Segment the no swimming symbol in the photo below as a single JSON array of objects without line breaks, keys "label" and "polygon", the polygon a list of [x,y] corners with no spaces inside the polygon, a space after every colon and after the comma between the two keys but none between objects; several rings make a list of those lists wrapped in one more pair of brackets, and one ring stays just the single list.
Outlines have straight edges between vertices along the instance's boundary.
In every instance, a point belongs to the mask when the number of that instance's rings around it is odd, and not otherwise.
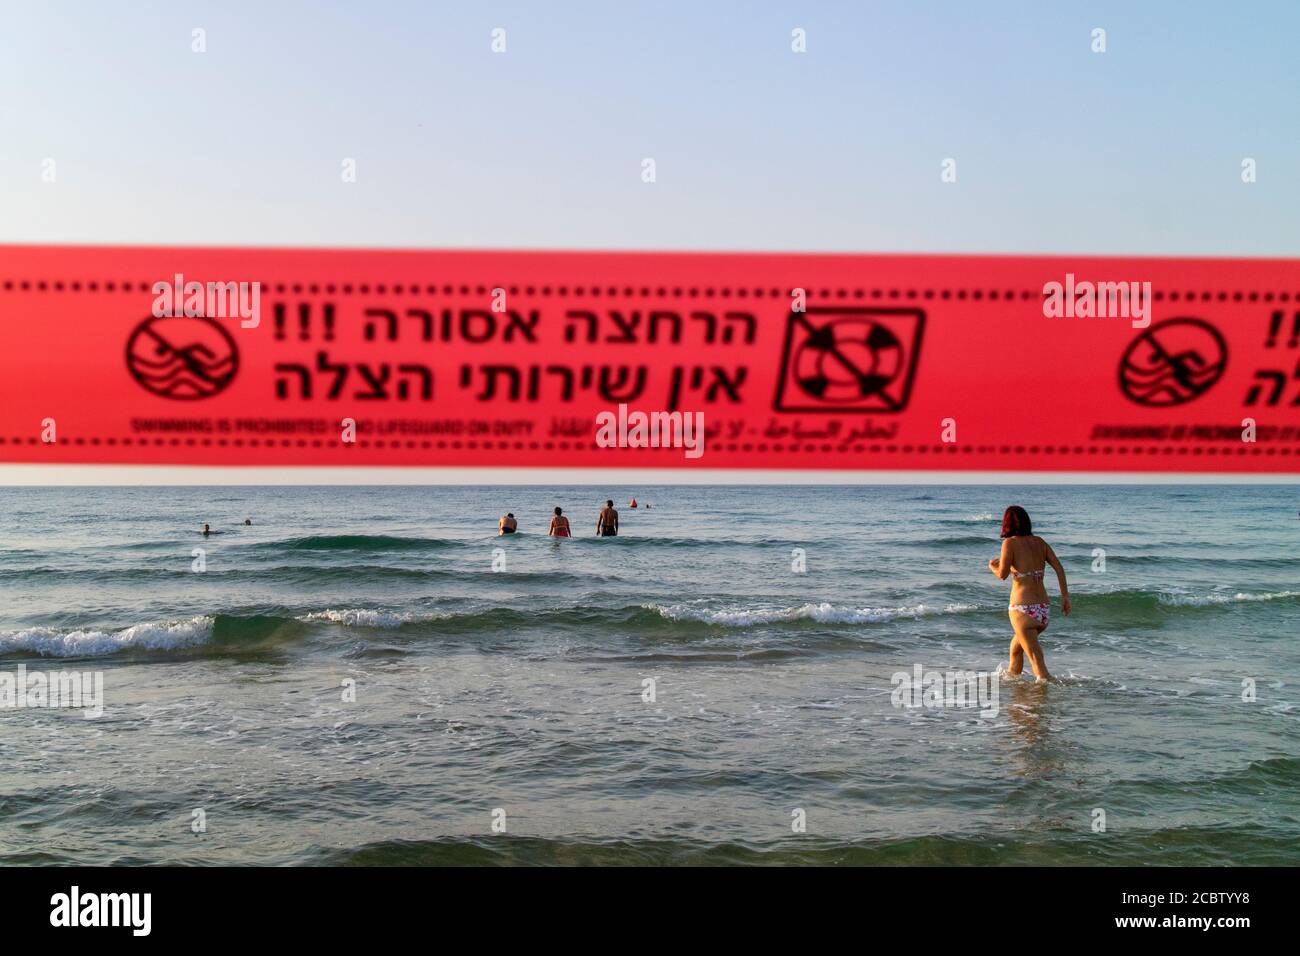
[{"label": "no swimming symbol", "polygon": [[1158,323],[1140,334],[1130,345],[1121,359],[1119,378],[1121,389],[1128,398],[1142,405],[1157,407],[1180,405],[1199,397],[1219,380],[1227,365],[1227,345],[1221,333],[1209,323],[1197,318],[1175,318]]},{"label": "no swimming symbol", "polygon": [[224,390],[233,379],[238,369],[238,351],[232,336],[216,321],[205,316],[148,317],[136,327],[127,343],[126,356],[128,370],[138,383],[155,394],[168,399],[191,400],[207,398]]}]

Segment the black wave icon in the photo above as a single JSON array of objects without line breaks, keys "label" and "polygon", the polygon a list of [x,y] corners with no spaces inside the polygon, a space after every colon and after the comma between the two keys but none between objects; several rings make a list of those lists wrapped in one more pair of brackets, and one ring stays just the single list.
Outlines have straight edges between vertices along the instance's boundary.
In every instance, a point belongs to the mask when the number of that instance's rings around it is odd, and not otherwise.
[{"label": "black wave icon", "polygon": [[126,352],[128,370],[143,387],[165,399],[194,400],[210,397],[225,389],[233,379],[238,369],[238,353],[234,341],[227,331],[213,319],[202,316],[179,316],[175,317],[154,317],[144,320],[130,336]]},{"label": "black wave icon", "polygon": [[1119,369],[1120,386],[1126,396],[1139,404],[1154,407],[1168,407],[1189,402],[1205,392],[1222,376],[1227,364],[1227,344],[1218,330],[1203,320],[1192,318],[1175,318],[1155,324],[1132,342],[1122,357]]}]

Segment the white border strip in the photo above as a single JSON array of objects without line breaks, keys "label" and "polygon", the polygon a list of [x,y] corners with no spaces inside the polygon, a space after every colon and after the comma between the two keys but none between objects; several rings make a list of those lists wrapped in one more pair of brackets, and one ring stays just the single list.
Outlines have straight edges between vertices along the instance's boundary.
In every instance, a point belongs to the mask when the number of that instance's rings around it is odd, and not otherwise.
[{"label": "white border strip", "polygon": [[1275,473],[1220,473],[929,471],[771,470],[724,469],[504,468],[171,466],[0,464],[0,487],[64,486],[381,485],[593,485],[616,486],[663,485],[1024,485],[1062,484],[1241,485],[1253,484],[1300,485],[1300,475]]}]

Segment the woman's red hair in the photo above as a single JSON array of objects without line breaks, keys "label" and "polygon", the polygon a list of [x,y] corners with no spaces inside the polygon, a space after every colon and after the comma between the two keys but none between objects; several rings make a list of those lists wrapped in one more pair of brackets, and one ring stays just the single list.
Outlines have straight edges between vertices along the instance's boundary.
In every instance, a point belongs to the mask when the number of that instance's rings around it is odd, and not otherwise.
[{"label": "woman's red hair", "polygon": [[1016,505],[1012,505],[1005,510],[1002,522],[1001,533],[1002,538],[1032,534],[1032,525],[1029,516],[1023,507]]}]

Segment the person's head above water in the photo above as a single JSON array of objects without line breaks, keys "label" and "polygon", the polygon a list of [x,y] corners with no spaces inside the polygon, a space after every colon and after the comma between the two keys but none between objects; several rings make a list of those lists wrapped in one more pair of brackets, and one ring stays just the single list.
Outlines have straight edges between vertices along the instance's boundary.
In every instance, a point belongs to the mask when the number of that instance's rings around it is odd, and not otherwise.
[{"label": "person's head above water", "polygon": [[1005,510],[1002,522],[1001,533],[1002,538],[1032,534],[1032,526],[1030,518],[1024,508],[1018,505],[1012,505]]},{"label": "person's head above water", "polygon": [[557,505],[554,509],[554,515],[558,516],[562,515],[562,508]]},{"label": "person's head above water", "polygon": [[606,506],[612,508],[614,504],[612,500],[607,500],[606,502]]},{"label": "person's head above water", "polygon": [[204,522],[203,529],[205,533],[209,531],[209,524]]}]

